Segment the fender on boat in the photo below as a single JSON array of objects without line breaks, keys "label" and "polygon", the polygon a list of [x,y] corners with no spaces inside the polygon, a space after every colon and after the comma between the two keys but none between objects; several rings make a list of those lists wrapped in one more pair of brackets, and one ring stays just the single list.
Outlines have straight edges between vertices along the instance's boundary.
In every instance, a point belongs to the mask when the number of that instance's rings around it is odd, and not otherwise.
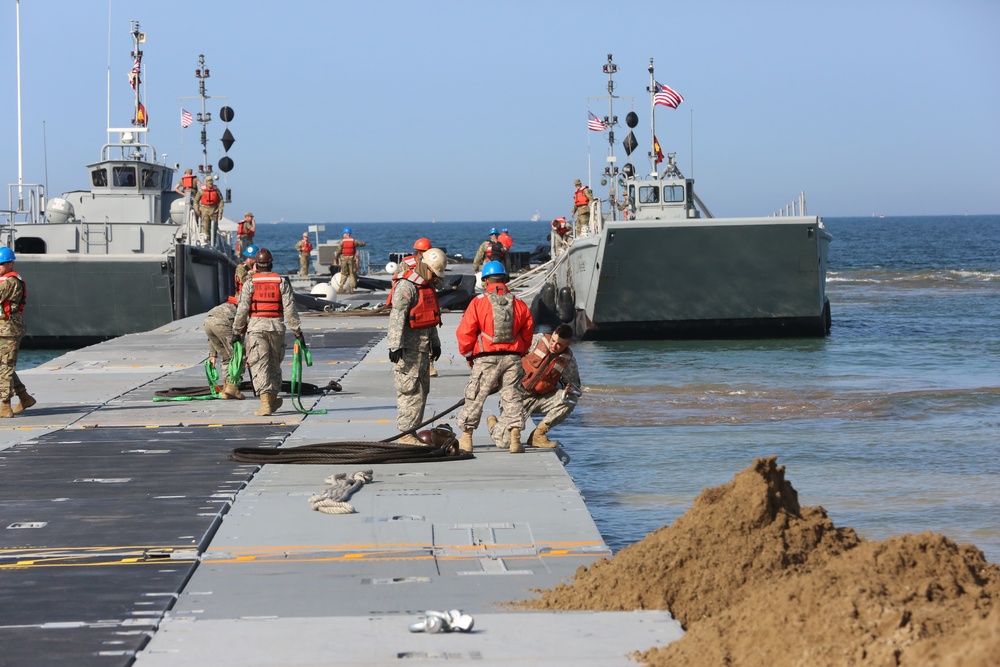
[{"label": "fender on boat", "polygon": [[572,323],[575,317],[575,299],[571,288],[568,286],[560,288],[556,303],[556,314],[560,321],[564,323]]},{"label": "fender on boat", "polygon": [[552,283],[545,283],[532,301],[530,308],[534,323],[535,333],[549,333],[561,323],[556,314],[556,289]]}]

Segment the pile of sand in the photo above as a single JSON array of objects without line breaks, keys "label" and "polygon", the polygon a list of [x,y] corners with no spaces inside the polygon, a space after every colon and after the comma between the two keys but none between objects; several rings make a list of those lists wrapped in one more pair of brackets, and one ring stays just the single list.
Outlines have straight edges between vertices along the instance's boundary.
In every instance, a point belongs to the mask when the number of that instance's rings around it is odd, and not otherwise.
[{"label": "pile of sand", "polygon": [[931,665],[982,667],[1000,665],[1000,567],[987,562],[980,550],[933,534],[907,535],[878,542],[862,541],[851,528],[835,528],[823,508],[799,508],[796,492],[784,478],[784,468],[772,457],[758,460],[725,485],[703,491],[691,509],[670,526],[657,531],[612,557],[578,570],[572,583],[541,592],[541,598],[522,603],[526,608],[570,610],[668,609],[685,627],[686,636],[664,648],[649,650],[636,657],[655,667],[670,665],[702,666]]}]

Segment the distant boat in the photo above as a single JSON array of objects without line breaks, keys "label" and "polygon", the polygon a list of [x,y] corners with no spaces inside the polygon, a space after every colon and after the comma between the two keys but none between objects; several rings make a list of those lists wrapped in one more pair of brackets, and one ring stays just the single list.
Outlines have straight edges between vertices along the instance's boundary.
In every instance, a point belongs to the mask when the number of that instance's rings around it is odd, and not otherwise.
[{"label": "distant boat", "polygon": [[537,222],[540,218],[540,214],[538,210],[537,209],[533,215],[532,214],[531,221],[533,222]]}]

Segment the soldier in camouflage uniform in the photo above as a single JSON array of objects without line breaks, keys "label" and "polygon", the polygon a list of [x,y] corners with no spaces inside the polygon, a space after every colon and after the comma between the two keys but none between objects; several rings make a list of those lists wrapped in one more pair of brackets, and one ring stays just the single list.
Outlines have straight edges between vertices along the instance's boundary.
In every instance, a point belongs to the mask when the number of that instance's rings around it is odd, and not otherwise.
[{"label": "soldier in camouflage uniform", "polygon": [[[0,318],[0,418],[9,418],[36,404],[36,400],[29,394],[15,371],[20,343],[26,331],[22,319],[22,315],[26,300],[26,289],[24,281],[13,269],[15,258],[13,251],[6,247],[0,247],[0,304],[2,308]],[[11,399],[16,393],[21,403],[11,408]]]},{"label": "soldier in camouflage uniform", "polygon": [[[525,389],[522,417],[522,423],[527,422],[532,415],[542,415],[542,420],[528,438],[528,445],[541,448],[554,448],[558,444],[547,437],[548,432],[566,419],[576,406],[576,397],[581,385],[578,365],[569,347],[572,341],[572,330],[567,324],[562,324],[550,334],[536,334],[532,341],[531,350],[521,359],[525,374],[522,384]],[[499,418],[489,414],[487,421],[493,439],[499,448],[505,446],[507,433],[502,430]],[[567,400],[567,388],[572,398]]]},{"label": "soldier in camouflage uniform", "polygon": [[221,193],[214,184],[214,179],[211,175],[205,178],[205,184],[198,194],[198,212],[202,227],[203,243],[207,243],[211,236],[214,225],[222,216],[225,204]]},{"label": "soldier in camouflage uniform", "polygon": [[485,293],[474,298],[467,307],[456,332],[460,354],[468,359],[472,371],[465,393],[465,404],[457,419],[462,434],[458,442],[462,451],[473,451],[472,433],[479,425],[485,401],[494,390],[499,390],[502,409],[502,430],[509,433],[509,445],[511,453],[522,453],[524,449],[520,441],[520,432],[522,425],[523,397],[521,356],[527,351],[532,339],[533,322],[529,307],[507,290],[507,269],[498,261],[490,261],[481,269]]},{"label": "soldier in camouflage uniform", "polygon": [[[416,428],[423,420],[429,388],[430,364],[441,356],[441,346],[437,328],[441,322],[435,291],[436,280],[443,276],[447,265],[445,253],[436,247],[422,253],[415,267],[404,272],[393,288],[388,333],[389,357],[393,364],[394,383],[397,394],[397,427],[401,434]],[[413,434],[406,434],[396,441],[403,444],[423,445]]]},{"label": "soldier in camouflage uniform", "polygon": [[214,365],[217,361],[221,362],[222,374],[224,378],[224,386],[219,398],[243,400],[244,396],[239,389],[242,369],[237,377],[229,377],[228,370],[233,354],[232,330],[237,308],[238,297],[243,285],[250,277],[255,269],[255,258],[257,254],[257,246],[250,245],[243,251],[244,261],[236,267],[235,274],[236,296],[229,296],[226,301],[207,312],[204,327],[209,343],[209,362]]},{"label": "soldier in camouflage uniform", "polygon": [[244,284],[240,293],[232,333],[234,341],[245,333],[244,345],[255,392],[261,397],[261,407],[253,414],[266,417],[279,408],[283,402],[278,396],[281,386],[281,363],[284,357],[286,322],[299,340],[303,338],[300,328],[300,322],[288,280],[272,272],[273,260],[271,252],[264,247],[257,251],[256,262],[257,271]]}]

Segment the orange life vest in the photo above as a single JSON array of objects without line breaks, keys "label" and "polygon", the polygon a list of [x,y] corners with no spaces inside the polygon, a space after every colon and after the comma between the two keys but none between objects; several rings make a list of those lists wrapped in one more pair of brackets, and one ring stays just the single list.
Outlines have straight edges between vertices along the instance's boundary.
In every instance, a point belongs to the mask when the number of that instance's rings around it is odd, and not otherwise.
[{"label": "orange life vest", "polygon": [[202,194],[199,201],[203,206],[215,206],[220,202],[221,198],[218,189],[213,186],[209,186],[202,190]]},{"label": "orange life vest", "polygon": [[570,228],[569,224],[564,217],[560,217],[552,220],[551,227],[560,235],[565,235],[569,232]]},{"label": "orange life vest", "polygon": [[282,278],[276,272],[254,274],[251,279],[254,288],[250,306],[250,317],[282,318],[283,314],[282,296],[280,290]]},{"label": "orange life vest", "polygon": [[552,337],[544,334],[534,349],[522,357],[522,363],[525,373],[522,383],[525,389],[533,394],[542,395],[550,393],[558,387],[562,374],[569,362],[573,357],[571,350],[567,348],[556,356],[550,352],[548,345]]},{"label": "orange life vest", "polygon": [[312,245],[307,239],[302,242],[301,252],[306,254],[310,253],[312,249]]},{"label": "orange life vest", "polygon": [[243,281],[240,280],[239,275],[240,275],[238,269],[234,275],[235,291],[235,295],[227,296],[227,302],[233,304],[238,304],[238,298],[243,286]]},{"label": "orange life vest", "polygon": [[588,204],[588,199],[583,186],[575,192],[574,197],[574,202],[575,206],[584,206]]},{"label": "orange life vest", "polygon": [[409,270],[414,270],[416,267],[418,262],[415,255],[411,255],[403,258],[400,262],[401,265],[405,265],[406,269],[402,272],[399,272],[391,278],[391,287],[386,302],[386,306],[391,306],[393,294],[395,290],[398,280],[401,279],[404,273]]},{"label": "orange life vest", "polygon": [[429,328],[441,324],[440,310],[434,289],[430,283],[423,278],[415,271],[407,270],[400,279],[411,281],[417,288],[417,301],[410,309],[408,316],[408,322],[411,329]]},{"label": "orange life vest", "polygon": [[347,239],[343,239],[340,244],[341,255],[349,257],[356,255],[355,243],[354,239],[349,238]]},{"label": "orange life vest", "polygon": [[188,174],[182,176],[181,181],[183,189],[192,190],[196,189],[196,177],[193,175],[186,175]]},{"label": "orange life vest", "polygon": [[238,226],[238,236],[248,236],[252,238],[254,235],[254,230],[249,228],[246,224],[248,222],[245,218],[239,221]]},{"label": "orange life vest", "polygon": [[[5,280],[10,277],[16,278],[16,279],[21,281],[23,290],[22,297],[17,309],[17,314],[23,314],[24,309],[27,298],[27,290],[26,285],[22,277],[17,272],[11,271],[0,276],[0,280]],[[11,301],[8,299],[2,302],[2,307],[3,319],[8,320],[10,319],[12,310]]]}]

